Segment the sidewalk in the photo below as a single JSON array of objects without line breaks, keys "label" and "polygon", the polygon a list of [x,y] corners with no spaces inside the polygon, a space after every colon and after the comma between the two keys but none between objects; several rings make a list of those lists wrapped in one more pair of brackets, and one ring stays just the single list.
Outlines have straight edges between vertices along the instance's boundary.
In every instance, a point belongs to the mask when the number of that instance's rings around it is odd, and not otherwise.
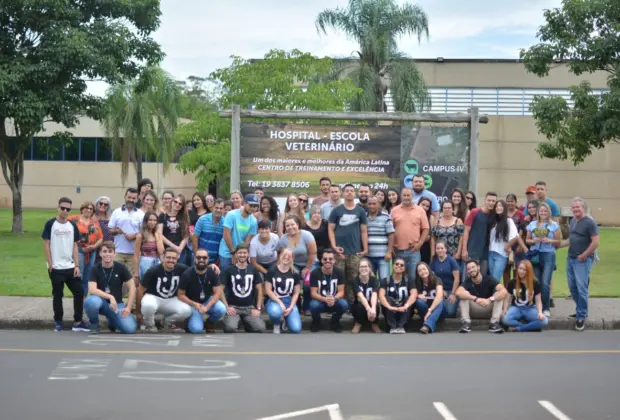
[{"label": "sidewalk", "polygon": [[[52,329],[53,325],[52,298],[14,297],[0,296],[0,329]],[[586,329],[603,330],[620,330],[620,299],[612,298],[592,298],[590,302],[590,314],[586,324]],[[549,324],[549,329],[564,330],[574,329],[574,319],[568,316],[574,312],[574,301],[562,298],[555,299],[556,308],[552,310],[552,314]],[[65,315],[64,320],[67,327],[71,324],[73,312],[72,307],[72,299],[65,297],[64,302]],[[442,330],[453,331],[460,327],[460,319],[447,319],[438,329]],[[342,321],[343,329],[348,330],[352,328],[353,322],[351,315],[346,315]],[[487,320],[472,320],[474,329],[485,328],[489,325]],[[309,329],[311,318],[304,316],[302,318],[304,329]],[[325,329],[329,328],[328,319],[324,316],[323,321]]]}]

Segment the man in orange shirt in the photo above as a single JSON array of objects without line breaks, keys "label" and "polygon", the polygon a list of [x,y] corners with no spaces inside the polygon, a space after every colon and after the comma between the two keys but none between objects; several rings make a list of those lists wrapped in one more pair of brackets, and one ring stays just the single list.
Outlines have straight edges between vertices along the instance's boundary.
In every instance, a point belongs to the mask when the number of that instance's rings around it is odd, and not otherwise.
[{"label": "man in orange shirt", "polygon": [[401,191],[401,197],[402,203],[392,209],[391,215],[395,231],[394,236],[394,248],[397,256],[405,260],[409,278],[414,278],[416,274],[416,270],[417,266],[421,260],[420,249],[425,242],[430,230],[428,219],[424,210],[413,202],[413,191],[409,188],[403,188]]}]

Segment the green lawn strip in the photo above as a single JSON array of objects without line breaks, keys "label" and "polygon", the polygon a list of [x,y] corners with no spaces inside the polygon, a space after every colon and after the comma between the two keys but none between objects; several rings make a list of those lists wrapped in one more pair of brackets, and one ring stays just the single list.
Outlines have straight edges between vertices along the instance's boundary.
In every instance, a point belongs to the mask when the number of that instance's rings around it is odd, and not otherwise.
[{"label": "green lawn strip", "polygon": [[[54,216],[56,211],[42,210],[30,210],[24,211],[24,234],[17,235],[10,233],[12,218],[10,209],[0,209],[0,280],[0,295],[50,297],[51,293],[51,285],[46,271],[43,253],[43,243],[40,237],[44,222]],[[601,228],[601,241],[602,245],[599,251],[600,261],[594,265],[591,278],[590,293],[591,297],[620,297],[620,281],[618,281],[618,272],[620,264],[616,259],[620,253],[620,229],[614,228]],[[557,251],[557,270],[554,274],[553,295],[559,297],[564,297],[568,295],[565,272],[566,248]],[[70,291],[65,289],[66,296],[71,296]]]}]

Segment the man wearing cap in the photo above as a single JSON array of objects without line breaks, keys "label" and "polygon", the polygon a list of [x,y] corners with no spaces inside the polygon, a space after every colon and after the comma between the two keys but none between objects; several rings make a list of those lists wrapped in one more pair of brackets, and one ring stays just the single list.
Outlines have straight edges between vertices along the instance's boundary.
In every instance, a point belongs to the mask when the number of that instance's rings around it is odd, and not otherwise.
[{"label": "man wearing cap", "polygon": [[536,200],[536,187],[534,186],[528,186],[526,189],[525,193],[526,197],[526,203],[522,205],[520,209],[523,213],[523,214],[527,215],[527,206],[529,202]]},{"label": "man wearing cap", "polygon": [[247,194],[242,203],[241,208],[228,212],[224,219],[223,239],[220,243],[219,252],[220,269],[223,273],[232,263],[232,256],[238,244],[242,244],[249,245],[251,238],[257,234],[257,221],[253,214],[258,210],[259,204],[258,198],[253,194]]}]

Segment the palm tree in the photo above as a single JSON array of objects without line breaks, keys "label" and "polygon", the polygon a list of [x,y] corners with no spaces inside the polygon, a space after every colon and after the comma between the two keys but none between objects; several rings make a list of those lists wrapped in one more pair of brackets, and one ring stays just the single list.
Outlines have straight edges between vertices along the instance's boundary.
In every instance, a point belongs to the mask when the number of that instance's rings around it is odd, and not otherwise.
[{"label": "palm tree", "polygon": [[170,163],[174,160],[177,149],[177,145],[174,139],[182,104],[182,92],[176,82],[170,75],[160,68],[151,68],[146,71],[141,79],[112,86],[107,93],[105,113],[103,120],[103,128],[114,149],[120,153],[121,165],[121,182],[126,183],[130,163],[134,165],[138,182],[142,177],[142,164],[145,157],[149,154],[156,157],[162,164],[164,174],[168,171]]},{"label": "palm tree", "polygon": [[389,84],[396,111],[421,112],[430,107],[430,98],[427,87],[421,74],[412,60],[398,50],[397,39],[405,35],[416,35],[420,43],[423,37],[429,38],[427,14],[417,5],[405,4],[399,7],[394,0],[349,0],[348,8],[326,9],[318,15],[315,23],[318,31],[327,34],[327,27],[342,31],[359,44],[359,49],[356,53],[359,59],[355,67],[341,63],[337,72],[341,74],[345,72],[362,91],[350,105],[352,111],[371,111],[384,112],[388,110],[385,99]]}]

